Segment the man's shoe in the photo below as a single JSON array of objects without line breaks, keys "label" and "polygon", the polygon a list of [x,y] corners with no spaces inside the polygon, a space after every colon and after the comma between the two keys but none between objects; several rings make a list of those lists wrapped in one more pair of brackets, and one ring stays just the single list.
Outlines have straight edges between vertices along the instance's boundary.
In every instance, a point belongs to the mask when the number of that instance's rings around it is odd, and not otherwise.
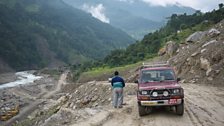
[{"label": "man's shoe", "polygon": [[118,108],[123,108],[123,106],[119,106]]},{"label": "man's shoe", "polygon": [[114,108],[117,108],[117,106],[114,106]]}]

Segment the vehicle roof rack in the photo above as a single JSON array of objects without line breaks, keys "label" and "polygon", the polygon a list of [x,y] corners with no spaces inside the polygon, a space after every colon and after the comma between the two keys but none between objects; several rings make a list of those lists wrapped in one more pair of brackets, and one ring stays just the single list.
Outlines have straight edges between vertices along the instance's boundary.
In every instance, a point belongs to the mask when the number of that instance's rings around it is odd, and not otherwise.
[{"label": "vehicle roof rack", "polygon": [[157,67],[170,67],[169,63],[167,62],[169,61],[165,61],[163,62],[157,62],[147,63],[143,62],[142,67],[143,68]]}]

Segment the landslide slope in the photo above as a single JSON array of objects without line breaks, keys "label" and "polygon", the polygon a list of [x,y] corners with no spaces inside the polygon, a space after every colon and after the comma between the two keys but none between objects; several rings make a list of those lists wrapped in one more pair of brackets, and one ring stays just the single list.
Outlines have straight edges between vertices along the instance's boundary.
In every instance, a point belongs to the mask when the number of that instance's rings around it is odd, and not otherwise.
[{"label": "landslide slope", "polygon": [[224,63],[224,47],[223,49],[224,43],[224,20],[221,21],[207,30],[203,31],[198,31],[192,34],[188,37],[183,42],[179,44],[177,44],[173,41],[168,42],[165,47],[165,53],[166,53],[164,57],[172,57],[170,58],[169,58],[169,62],[174,66],[178,75],[182,78],[183,78],[183,81],[193,83],[205,83],[210,84],[223,85],[223,81],[224,71],[223,67]]}]

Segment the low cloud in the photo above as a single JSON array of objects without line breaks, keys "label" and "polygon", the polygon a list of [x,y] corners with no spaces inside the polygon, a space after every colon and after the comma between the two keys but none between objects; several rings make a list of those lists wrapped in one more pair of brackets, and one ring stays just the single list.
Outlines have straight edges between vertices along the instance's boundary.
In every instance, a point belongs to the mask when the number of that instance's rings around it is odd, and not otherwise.
[{"label": "low cloud", "polygon": [[135,0],[116,0],[122,2],[134,3]]},{"label": "low cloud", "polygon": [[109,18],[106,17],[105,12],[105,6],[104,8],[103,4],[99,4],[95,6],[90,5],[86,4],[84,4],[82,8],[87,12],[91,13],[92,16],[96,18],[105,23],[110,23],[110,22]]}]

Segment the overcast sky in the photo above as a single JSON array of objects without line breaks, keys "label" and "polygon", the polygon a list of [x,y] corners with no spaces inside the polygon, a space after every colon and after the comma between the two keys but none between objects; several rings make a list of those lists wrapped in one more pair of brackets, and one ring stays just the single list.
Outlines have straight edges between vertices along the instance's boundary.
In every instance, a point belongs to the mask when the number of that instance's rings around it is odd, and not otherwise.
[{"label": "overcast sky", "polygon": [[[164,6],[177,4],[177,3],[184,6],[188,6],[193,8],[197,10],[200,10],[204,12],[214,10],[212,9],[216,9],[218,8],[218,4],[220,3],[224,3],[224,0],[141,0],[148,3],[149,5],[154,6]],[[129,1],[133,2],[135,0],[118,0],[121,1]]]}]

